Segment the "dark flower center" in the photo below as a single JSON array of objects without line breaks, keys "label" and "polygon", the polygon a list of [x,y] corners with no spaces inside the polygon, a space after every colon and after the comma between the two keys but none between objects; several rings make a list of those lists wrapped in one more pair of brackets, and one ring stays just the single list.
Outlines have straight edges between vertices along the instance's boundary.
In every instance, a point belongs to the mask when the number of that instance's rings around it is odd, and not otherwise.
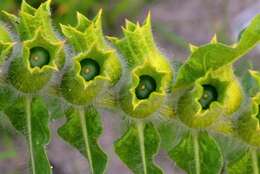
[{"label": "dark flower center", "polygon": [[50,55],[48,51],[44,48],[40,47],[35,47],[30,49],[30,65],[32,68],[37,67],[41,68],[45,65],[48,65],[50,60]]},{"label": "dark flower center", "polygon": [[211,85],[209,85],[205,84],[207,85],[202,85],[203,87],[203,94],[201,98],[200,97],[199,101],[203,109],[208,109],[211,103],[215,101],[217,101],[218,97],[218,93],[215,87]]},{"label": "dark flower center", "polygon": [[147,75],[143,75],[139,77],[140,79],[139,83],[135,90],[136,97],[139,99],[144,99],[148,98],[150,94],[156,90],[156,82],[151,76]]},{"label": "dark flower center", "polygon": [[80,75],[87,81],[89,81],[93,79],[98,75],[100,74],[100,67],[99,65],[95,60],[91,59],[87,58],[89,59],[85,59],[80,62],[81,68],[81,70]]}]

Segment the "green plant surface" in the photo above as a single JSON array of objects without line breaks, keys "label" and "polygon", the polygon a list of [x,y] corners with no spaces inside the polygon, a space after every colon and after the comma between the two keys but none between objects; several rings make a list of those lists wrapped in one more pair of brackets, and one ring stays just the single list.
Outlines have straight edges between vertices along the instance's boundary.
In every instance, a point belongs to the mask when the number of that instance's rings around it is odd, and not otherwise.
[{"label": "green plant surface", "polygon": [[97,142],[99,137],[102,133],[102,125],[99,113],[97,111],[92,105],[88,107],[79,109],[72,109],[68,110],[66,116],[68,121],[61,127],[58,130],[59,135],[66,141],[73,145],[76,148],[88,159],[90,172],[94,174],[104,173],[104,171],[106,168],[108,158],[106,154],[102,150]]},{"label": "green plant surface", "polygon": [[184,136],[183,137],[177,145],[169,151],[169,155],[171,159],[175,160],[175,162],[189,174],[202,174],[200,173],[206,174],[219,173],[222,169],[223,162],[223,158],[219,147],[215,141],[211,136],[209,136],[207,132],[201,131],[197,131],[199,132],[189,132]]},{"label": "green plant surface", "polygon": [[72,106],[74,111],[67,117],[67,121],[58,131],[59,135],[66,141],[78,149],[88,160],[90,168],[90,173],[97,174],[104,173],[105,171],[108,159],[107,155],[101,149],[97,141],[102,132],[102,125],[99,114],[96,110],[96,106],[99,98],[109,91],[117,82],[120,78],[122,69],[120,61],[116,51],[107,44],[103,35],[101,19],[102,12],[101,10],[93,20],[90,20],[81,14],[77,14],[78,23],[75,27],[63,25],[61,25],[62,31],[66,37],[68,42],[72,45],[76,54],[72,59],[72,64],[63,75],[60,86],[60,92],[62,97]]},{"label": "green plant surface", "polygon": [[[145,121],[157,112],[160,111],[170,88],[173,76],[172,73],[173,72],[166,58],[158,49],[155,44],[151,30],[151,22],[150,15],[149,13],[142,27],[139,23],[135,24],[127,20],[126,21],[126,25],[123,29],[124,37],[120,39],[115,37],[107,37],[116,47],[122,55],[127,64],[128,77],[130,80],[120,88],[118,101],[121,108],[131,121],[131,126],[128,127],[125,134],[115,142],[115,148],[116,152],[120,158],[128,167],[133,173],[142,173],[146,174],[151,173],[162,173],[162,171],[153,160],[154,157],[157,153],[157,149],[159,148],[160,138],[152,121]],[[147,146],[149,142],[151,146]]]},{"label": "green plant surface", "polygon": [[[176,93],[183,91],[176,103],[171,105],[177,110],[176,117],[188,127],[198,129],[207,129],[216,132],[220,132],[225,134],[234,135],[236,131],[237,124],[233,122],[234,117],[232,117],[235,112],[239,110],[242,103],[247,97],[245,94],[239,81],[235,75],[233,67],[233,63],[252,49],[254,48],[260,39],[258,27],[260,19],[258,14],[252,21],[242,34],[238,43],[231,46],[228,46],[218,42],[216,36],[213,37],[211,43],[198,47],[191,45],[191,54],[187,61],[182,65],[177,75],[176,82],[174,85],[173,97],[177,96]],[[220,155],[216,157],[215,161],[222,161],[219,163],[215,162],[215,165],[211,165],[209,161],[205,162],[205,168],[212,168],[213,172],[211,173],[218,173],[222,169],[223,161],[223,158],[220,152]],[[183,164],[179,164],[186,172],[209,173],[209,171],[200,171],[199,167],[195,170],[189,168]],[[241,135],[245,134],[244,137],[248,137],[250,128],[248,127],[254,127],[247,124],[244,127],[248,129],[237,128],[239,129]],[[174,154],[172,158],[176,161],[174,152],[181,145],[173,146],[173,150],[169,151],[170,156]],[[219,146],[216,142],[215,145],[209,146],[208,150],[214,152],[214,148],[219,148]],[[257,137],[250,137],[252,141],[258,142]],[[205,139],[205,142],[211,143],[209,139]],[[245,119],[239,123],[245,124]],[[214,140],[214,138],[209,134],[210,139]]]},{"label": "green plant surface", "polygon": [[9,55],[12,50],[14,44],[10,36],[10,35],[7,30],[3,25],[4,24],[1,24],[0,29],[0,62],[1,64],[8,55]]},{"label": "green plant surface", "polygon": [[[11,21],[14,25],[21,40],[21,54],[12,59],[4,81],[11,94],[15,96],[10,98],[10,105],[3,107],[5,113],[8,117],[15,128],[25,136],[28,146],[30,166],[30,173],[37,174],[45,174],[52,173],[51,168],[46,154],[45,147],[49,142],[50,134],[48,126],[49,120],[49,114],[45,104],[40,96],[40,91],[46,87],[55,72],[62,68],[65,60],[65,54],[63,48],[64,43],[58,40],[52,28],[50,13],[50,0],[43,3],[40,7],[36,9],[32,7],[23,0],[21,7],[21,10],[18,17],[15,16],[4,11],[4,13]],[[9,93],[6,93],[0,97],[4,97]],[[8,88],[8,85],[13,86]]]},{"label": "green plant surface", "polygon": [[52,174],[49,162],[46,155],[45,146],[49,143],[50,137],[50,132],[48,126],[49,119],[48,110],[45,106],[41,98],[39,97],[18,97],[14,104],[6,108],[5,112],[15,129],[25,136],[28,144],[28,149],[30,156],[30,173],[35,174]]},{"label": "green plant surface", "polygon": [[[0,111],[5,114],[15,129],[25,137],[28,147],[29,165],[29,173],[36,174],[49,174],[53,172],[46,153],[46,147],[50,140],[49,124],[51,120],[61,119],[65,116],[65,123],[58,129],[58,133],[61,138],[77,150],[87,159],[90,174],[105,174],[109,163],[109,156],[98,142],[103,134],[103,124],[99,109],[110,109],[120,114],[127,124],[123,125],[125,131],[113,144],[115,153],[133,174],[163,174],[164,172],[155,160],[160,149],[166,150],[170,158],[179,167],[189,174],[218,174],[222,173],[239,174],[260,174],[260,155],[259,151],[260,141],[259,126],[260,116],[259,112],[260,98],[260,73],[246,60],[237,67],[233,66],[235,62],[250,51],[257,45],[260,38],[260,15],[256,16],[248,26],[242,31],[236,44],[226,45],[218,42],[215,34],[210,43],[198,47],[190,45],[191,54],[185,63],[174,61],[170,62],[158,48],[153,38],[150,12],[143,24],[126,21],[122,38],[110,37],[105,37],[102,28],[102,10],[91,20],[78,12],[76,26],[60,24],[61,31],[65,37],[62,41],[53,30],[50,9],[51,0],[47,0],[36,9],[23,0],[18,17],[5,11],[4,14],[13,24],[20,39],[15,40],[11,33],[4,24],[0,26]],[[116,5],[116,9],[111,15],[111,19],[115,19],[128,8],[130,1],[126,0]],[[181,47],[187,43],[175,36],[175,38]],[[134,1],[131,7],[140,6],[144,1]],[[0,159],[14,154],[0,153]],[[92,5],[98,2],[90,0],[87,4]]]},{"label": "green plant surface", "polygon": [[163,173],[161,169],[154,162],[154,155],[157,154],[159,146],[160,139],[159,134],[153,124],[149,123],[143,124],[145,123],[139,122],[138,123],[131,125],[128,129],[124,136],[117,140],[115,144],[115,151],[119,156],[122,161],[136,174],[147,174],[151,173],[156,174],[161,174]]},{"label": "green plant surface", "polygon": [[228,165],[227,170],[229,174],[245,174],[243,173],[258,174],[259,172],[260,162],[260,154],[256,148],[247,148],[242,155],[239,155],[231,161]]}]

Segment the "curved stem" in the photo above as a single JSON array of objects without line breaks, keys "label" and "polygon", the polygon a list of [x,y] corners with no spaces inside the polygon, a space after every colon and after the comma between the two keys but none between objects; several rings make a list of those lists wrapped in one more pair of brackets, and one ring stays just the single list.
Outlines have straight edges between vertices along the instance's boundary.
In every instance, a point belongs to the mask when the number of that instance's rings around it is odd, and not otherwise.
[{"label": "curved stem", "polygon": [[32,138],[32,133],[31,116],[31,100],[32,102],[31,96],[26,96],[26,114],[27,128],[29,148],[30,158],[32,173],[32,174],[36,174],[35,166],[35,162],[33,149]]}]

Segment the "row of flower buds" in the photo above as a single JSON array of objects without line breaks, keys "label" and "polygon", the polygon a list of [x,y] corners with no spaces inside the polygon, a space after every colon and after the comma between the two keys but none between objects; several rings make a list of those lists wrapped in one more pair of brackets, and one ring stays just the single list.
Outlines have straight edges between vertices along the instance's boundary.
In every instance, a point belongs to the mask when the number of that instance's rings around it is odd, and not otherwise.
[{"label": "row of flower buds", "polygon": [[[251,50],[260,39],[260,15],[256,16],[251,23],[244,31],[238,43],[230,46],[219,43],[215,36],[209,44],[198,47],[191,45],[191,55],[179,70],[174,69],[170,62],[158,48],[155,43],[152,35],[150,13],[148,15],[143,25],[137,24],[127,21],[123,29],[124,38],[104,37],[101,24],[102,10],[92,21],[78,12],[77,17],[78,22],[76,26],[60,25],[65,38],[61,40],[53,29],[50,14],[50,1],[43,3],[39,8],[35,9],[23,1],[20,13],[18,17],[4,11],[5,14],[15,26],[19,39],[14,41],[6,27],[1,24],[0,29],[0,63],[2,64],[0,98],[0,107],[8,116],[15,127],[27,136],[28,141],[38,141],[43,147],[49,142],[49,131],[47,126],[39,122],[49,122],[48,109],[42,99],[54,85],[59,102],[65,102],[67,107],[65,114],[68,120],[58,131],[59,135],[65,140],[81,151],[88,159],[93,173],[103,173],[107,164],[107,156],[98,144],[97,139],[102,133],[102,128],[97,110],[98,105],[110,94],[114,108],[121,111],[132,123],[126,134],[115,143],[115,151],[131,170],[137,174],[139,169],[147,173],[162,173],[161,169],[155,164],[150,167],[138,169],[138,163],[134,164],[127,159],[131,152],[126,146],[131,146],[139,152],[145,154],[148,159],[140,158],[140,163],[150,163],[159,147],[159,135],[154,122],[154,118],[160,116],[167,120],[174,119],[192,129],[202,129],[214,131],[237,137],[254,146],[260,146],[259,114],[260,94],[260,73],[255,71],[248,72],[251,79],[256,82],[257,90],[247,95],[242,84],[236,76],[233,69],[234,62]],[[32,171],[39,174],[41,169],[37,164],[31,164]],[[142,141],[155,143],[151,148],[147,144],[140,147],[136,144],[146,144]],[[39,157],[34,153],[31,158],[47,158],[45,152]],[[31,143],[31,152],[38,148],[38,144]],[[27,113],[32,112],[29,117],[23,117],[21,113]],[[71,54],[64,46],[71,46]],[[89,136],[90,143],[86,141],[85,136]],[[37,107],[43,108],[37,111]],[[44,126],[39,130],[40,125]],[[245,103],[246,107],[241,106]],[[83,143],[86,148],[82,147]]]}]

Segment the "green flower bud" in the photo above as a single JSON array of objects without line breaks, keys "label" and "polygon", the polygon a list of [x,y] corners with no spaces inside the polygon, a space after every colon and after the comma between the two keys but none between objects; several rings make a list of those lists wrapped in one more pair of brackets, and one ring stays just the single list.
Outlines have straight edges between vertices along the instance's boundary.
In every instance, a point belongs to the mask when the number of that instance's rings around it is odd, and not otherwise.
[{"label": "green flower bud", "polygon": [[129,70],[130,81],[121,88],[119,101],[122,110],[130,116],[137,118],[144,118],[149,116],[153,114],[160,109],[165,100],[166,94],[169,90],[171,85],[172,79],[172,70],[167,60],[157,48],[152,36],[150,14],[149,14],[143,26],[140,26],[139,23],[135,24],[127,20],[125,28],[123,28],[124,38],[121,39],[110,37],[109,38],[122,54],[127,62]]},{"label": "green flower bud", "polygon": [[[174,87],[174,91],[177,92],[184,89],[184,93],[177,102],[177,115],[184,123],[190,127],[203,128],[210,126],[218,131],[223,131],[228,132],[232,131],[231,119],[224,122],[218,117],[230,115],[239,109],[239,107],[243,98],[243,93],[239,83],[235,76],[231,65],[239,58],[251,50],[257,43],[260,39],[260,34],[258,28],[260,17],[259,15],[254,18],[249,26],[245,30],[238,43],[231,46],[219,43],[218,44],[216,34],[212,39],[211,43],[198,47],[191,45],[191,55],[187,61],[183,64],[178,73]],[[205,90],[205,84],[214,87],[210,89],[211,93],[208,93],[208,89]],[[207,99],[208,95],[212,95],[213,96]],[[206,92],[206,99],[204,96]]]},{"label": "green flower bud", "polygon": [[117,56],[116,51],[109,47],[105,42],[103,34],[101,27],[101,10],[98,15],[91,21],[84,16],[78,12],[78,23],[76,27],[61,25],[62,31],[72,45],[74,49],[78,54],[77,56],[73,57],[73,63],[66,72],[63,77],[61,83],[60,87],[62,96],[70,103],[80,105],[84,105],[89,104],[93,102],[96,97],[104,91],[116,84],[119,79],[121,75],[121,66],[118,55]]},{"label": "green flower bud", "polygon": [[18,90],[25,93],[34,93],[40,90],[48,83],[54,72],[63,67],[65,59],[65,54],[63,48],[64,43],[58,40],[55,35],[51,25],[50,12],[50,1],[47,1],[41,5],[38,9],[32,7],[24,1],[23,1],[19,17],[6,13],[5,13],[11,20],[14,24],[21,38],[22,42],[22,57],[16,57],[11,63],[8,72],[7,77],[10,83]]},{"label": "green flower bud", "polygon": [[[243,94],[240,85],[233,72],[231,64],[226,66],[222,67],[215,71],[209,71],[204,78],[202,77],[196,80],[194,86],[183,94],[178,101],[177,108],[177,115],[184,123],[190,127],[200,128],[209,126],[216,123],[218,119],[221,115],[230,115],[236,111],[239,107],[243,98]],[[221,125],[221,129],[226,129],[222,131],[225,131],[231,129],[230,126],[232,124],[227,122]]]}]

